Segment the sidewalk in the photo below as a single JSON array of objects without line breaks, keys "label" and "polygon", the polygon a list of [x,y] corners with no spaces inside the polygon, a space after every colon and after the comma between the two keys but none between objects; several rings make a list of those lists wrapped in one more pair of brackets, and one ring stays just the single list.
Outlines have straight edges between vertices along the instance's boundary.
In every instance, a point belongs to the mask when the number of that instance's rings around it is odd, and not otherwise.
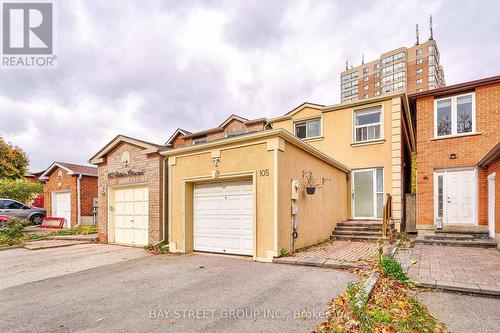
[{"label": "sidewalk", "polygon": [[427,287],[446,290],[496,296],[500,296],[500,253],[495,249],[470,248],[445,246],[437,246],[421,244],[415,244],[414,248],[409,249],[411,258],[408,270],[408,274],[411,279],[422,283],[422,286]]},{"label": "sidewalk", "polygon": [[[352,268],[363,269],[368,268],[368,260],[372,258],[378,253],[379,245],[376,243],[372,243],[360,241],[347,241],[335,240],[311,247],[302,252],[297,252],[292,256],[276,258],[272,261],[277,263],[334,268],[347,269]],[[386,243],[382,248],[385,252],[389,247]]]}]

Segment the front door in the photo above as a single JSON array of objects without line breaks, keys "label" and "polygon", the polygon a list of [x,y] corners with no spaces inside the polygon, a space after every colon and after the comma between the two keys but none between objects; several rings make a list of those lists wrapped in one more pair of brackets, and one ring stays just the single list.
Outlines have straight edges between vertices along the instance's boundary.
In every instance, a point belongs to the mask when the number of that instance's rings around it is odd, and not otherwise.
[{"label": "front door", "polygon": [[467,170],[444,170],[436,172],[435,181],[435,203],[436,201],[435,216],[436,220],[440,219],[445,224],[476,224],[475,214],[476,210],[476,173],[475,169],[469,169]]},{"label": "front door", "polygon": [[352,173],[353,183],[352,188],[352,204],[353,218],[363,219],[364,218],[382,218],[383,204],[383,168],[375,168],[373,169],[369,169],[353,170]]}]

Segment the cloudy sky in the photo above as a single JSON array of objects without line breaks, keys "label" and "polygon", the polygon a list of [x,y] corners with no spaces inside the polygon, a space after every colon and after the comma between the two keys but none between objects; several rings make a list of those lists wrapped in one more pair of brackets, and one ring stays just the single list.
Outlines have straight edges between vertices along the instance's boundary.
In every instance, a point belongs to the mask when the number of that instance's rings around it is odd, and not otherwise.
[{"label": "cloudy sky", "polygon": [[60,67],[50,70],[0,70],[0,136],[22,148],[29,154],[32,170],[44,169],[54,160],[84,164],[91,155],[119,133],[162,144],[179,127],[194,131],[216,126],[232,112],[248,118],[279,116],[305,101],[334,105],[340,101],[339,74],[344,68],[346,59],[354,65],[360,64],[362,51],[367,61],[376,58],[379,54],[401,46],[411,46],[415,40],[415,23],[420,23],[421,40],[428,38],[428,15],[433,14],[435,37],[439,46],[447,84],[500,74],[499,12],[500,4],[496,1],[273,1],[193,1],[58,0],[57,5],[57,53]]}]

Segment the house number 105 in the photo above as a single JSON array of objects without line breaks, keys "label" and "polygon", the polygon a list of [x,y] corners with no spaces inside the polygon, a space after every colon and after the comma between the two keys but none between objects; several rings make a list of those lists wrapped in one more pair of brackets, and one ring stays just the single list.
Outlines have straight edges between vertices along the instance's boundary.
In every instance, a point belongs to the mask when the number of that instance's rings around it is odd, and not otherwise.
[{"label": "house number 105", "polygon": [[259,171],[260,176],[262,177],[269,176],[269,169],[263,169]]}]

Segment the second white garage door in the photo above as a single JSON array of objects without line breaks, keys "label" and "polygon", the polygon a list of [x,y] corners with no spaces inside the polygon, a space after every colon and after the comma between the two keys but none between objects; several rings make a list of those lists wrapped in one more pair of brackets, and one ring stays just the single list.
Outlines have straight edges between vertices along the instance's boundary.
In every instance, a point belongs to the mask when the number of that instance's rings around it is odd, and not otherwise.
[{"label": "second white garage door", "polygon": [[114,213],[115,243],[138,245],[148,245],[148,189],[143,187],[139,188],[115,189],[114,192]]},{"label": "second white garage door", "polygon": [[253,188],[252,181],[238,181],[236,182],[230,182],[203,184],[195,185],[194,190],[194,250],[212,252],[246,255],[253,255]]}]

